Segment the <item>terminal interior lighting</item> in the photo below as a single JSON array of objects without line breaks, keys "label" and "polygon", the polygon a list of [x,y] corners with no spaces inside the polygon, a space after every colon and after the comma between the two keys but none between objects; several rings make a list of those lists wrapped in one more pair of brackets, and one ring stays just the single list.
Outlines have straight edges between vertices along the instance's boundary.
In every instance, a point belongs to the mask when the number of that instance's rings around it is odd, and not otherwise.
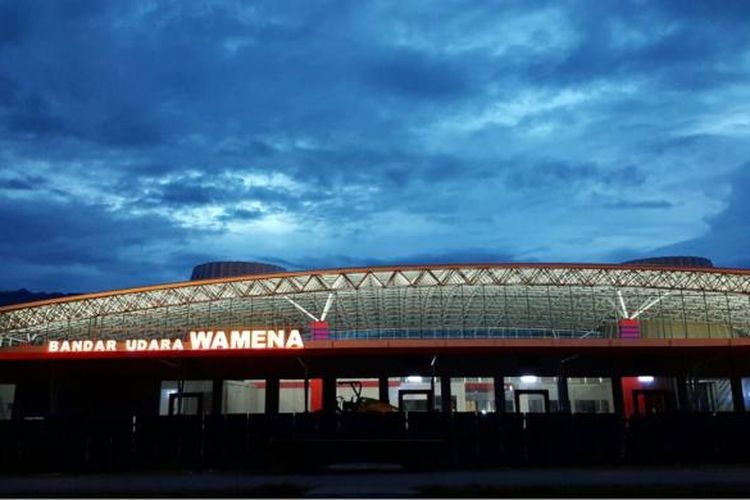
[{"label": "terminal interior lighting", "polygon": [[534,384],[538,382],[538,377],[534,375],[524,375],[520,377],[521,382],[525,384]]},{"label": "terminal interior lighting", "polygon": [[638,376],[637,379],[640,383],[644,383],[648,384],[653,382],[654,381],[654,377],[652,376]]},{"label": "terminal interior lighting", "polygon": [[406,377],[406,381],[408,382],[415,383],[420,383],[424,380],[423,379],[421,376],[417,376],[414,375]]}]

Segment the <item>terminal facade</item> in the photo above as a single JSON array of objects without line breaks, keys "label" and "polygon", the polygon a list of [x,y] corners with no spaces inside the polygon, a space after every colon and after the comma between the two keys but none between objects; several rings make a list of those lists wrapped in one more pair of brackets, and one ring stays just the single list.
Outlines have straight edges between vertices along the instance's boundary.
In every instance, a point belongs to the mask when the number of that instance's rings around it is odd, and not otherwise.
[{"label": "terminal facade", "polygon": [[261,414],[363,411],[362,401],[376,402],[379,412],[563,413],[632,415],[672,412],[743,412],[750,401],[750,271],[713,268],[706,259],[683,258],[640,260],[620,265],[513,264],[407,266],[291,272],[252,263],[214,263],[198,266],[189,282],[68,297],[0,308],[0,419],[22,419],[109,413],[124,415],[225,414]]},{"label": "terminal facade", "polygon": [[631,262],[619,265],[567,264],[494,264],[399,266],[290,272],[254,263],[211,263],[197,267],[191,281],[61,298],[0,307],[0,471],[44,472],[177,467],[311,468],[351,461],[399,463],[409,467],[471,467],[483,465],[747,463],[750,457],[750,270],[713,268],[707,260],[685,257]]}]

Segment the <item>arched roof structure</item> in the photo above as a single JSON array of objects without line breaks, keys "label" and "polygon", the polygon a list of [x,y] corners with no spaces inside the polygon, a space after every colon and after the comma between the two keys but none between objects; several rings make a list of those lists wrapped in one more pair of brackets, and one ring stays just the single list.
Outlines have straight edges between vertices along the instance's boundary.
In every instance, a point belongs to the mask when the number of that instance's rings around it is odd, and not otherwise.
[{"label": "arched roof structure", "polygon": [[516,338],[539,337],[590,338],[614,336],[618,319],[633,318],[651,324],[650,335],[658,338],[717,337],[744,337],[750,335],[750,270],[710,268],[675,268],[627,265],[552,264],[445,264],[300,271],[168,284],[74,296],[0,308],[0,347],[62,339],[126,339],[130,337],[179,337],[194,328],[239,327],[300,328],[305,334],[312,319],[320,319],[325,308],[332,338]]}]

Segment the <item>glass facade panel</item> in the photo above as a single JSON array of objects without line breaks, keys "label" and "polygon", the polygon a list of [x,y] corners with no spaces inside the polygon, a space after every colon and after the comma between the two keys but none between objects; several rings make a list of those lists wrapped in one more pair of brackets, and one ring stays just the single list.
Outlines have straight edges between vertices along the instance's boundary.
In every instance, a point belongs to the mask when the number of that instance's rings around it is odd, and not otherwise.
[{"label": "glass facade panel", "polygon": [[[279,385],[279,413],[301,413],[305,411],[305,391],[303,379],[281,379]],[[311,412],[313,410],[310,405],[311,396],[313,389],[312,379],[310,382],[310,389],[308,393],[308,408]],[[322,392],[322,385],[320,389]]]},{"label": "glass facade panel", "polygon": [[227,414],[248,414],[265,413],[266,384],[265,380],[224,380],[223,390],[222,413]]},{"label": "glass facade panel", "polygon": [[[552,412],[557,412],[559,407],[558,394],[557,377],[541,377],[530,375],[515,377],[507,377],[505,383],[506,411],[513,412],[528,413],[549,411]],[[548,407],[545,409],[545,399],[548,403]]]},{"label": "glass facade panel", "polygon": [[185,381],[162,381],[160,395],[159,415],[170,415],[170,401],[172,405],[172,414],[194,415],[200,413],[209,413],[212,406],[213,385],[211,380],[189,380]]},{"label": "glass facade panel", "polygon": [[[433,401],[433,408],[440,409],[440,403],[439,399],[440,393],[440,379],[435,376],[433,384],[433,377],[414,376],[394,377],[389,378],[389,396],[390,404],[398,408],[402,411],[430,411],[428,404],[431,398]],[[432,391],[434,385],[434,394]]]},{"label": "glass facade panel", "polygon": [[451,378],[452,407],[453,411],[464,412],[476,412],[480,413],[495,412],[494,381],[492,377],[461,377],[457,378]]},{"label": "glass facade panel", "polygon": [[11,419],[15,393],[15,384],[0,384],[0,420]]},{"label": "glass facade panel", "polygon": [[614,413],[614,408],[611,378],[591,377],[575,378],[571,377],[567,379],[571,411],[573,413]]},{"label": "glass facade panel", "polygon": [[377,378],[360,379],[354,378],[337,379],[336,395],[338,407],[345,411],[355,411],[359,409],[358,402],[359,398],[367,398],[373,400],[378,400],[379,394],[379,382]]},{"label": "glass facade panel", "polygon": [[665,413],[674,410],[676,401],[675,382],[674,377],[665,377],[646,375],[631,377],[621,377],[623,393],[623,408],[625,415],[629,417],[635,414],[645,415]]},{"label": "glass facade panel", "polygon": [[689,389],[692,394],[693,410],[701,412],[714,412],[733,411],[731,384],[730,380],[726,378],[718,378],[714,379],[696,379],[689,385]]}]

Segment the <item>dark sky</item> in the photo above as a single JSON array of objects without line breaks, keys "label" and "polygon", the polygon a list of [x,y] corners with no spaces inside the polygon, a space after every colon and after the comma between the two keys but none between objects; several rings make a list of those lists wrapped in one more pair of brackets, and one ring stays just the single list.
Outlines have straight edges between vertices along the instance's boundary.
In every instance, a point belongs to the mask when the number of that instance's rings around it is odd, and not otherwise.
[{"label": "dark sky", "polygon": [[699,254],[725,266],[750,266],[750,1],[654,1],[523,2],[457,1],[328,2],[60,1],[0,1],[0,289],[89,291],[187,279],[194,263],[222,259],[264,259],[293,269],[400,262],[555,261],[612,262],[652,255]]}]

